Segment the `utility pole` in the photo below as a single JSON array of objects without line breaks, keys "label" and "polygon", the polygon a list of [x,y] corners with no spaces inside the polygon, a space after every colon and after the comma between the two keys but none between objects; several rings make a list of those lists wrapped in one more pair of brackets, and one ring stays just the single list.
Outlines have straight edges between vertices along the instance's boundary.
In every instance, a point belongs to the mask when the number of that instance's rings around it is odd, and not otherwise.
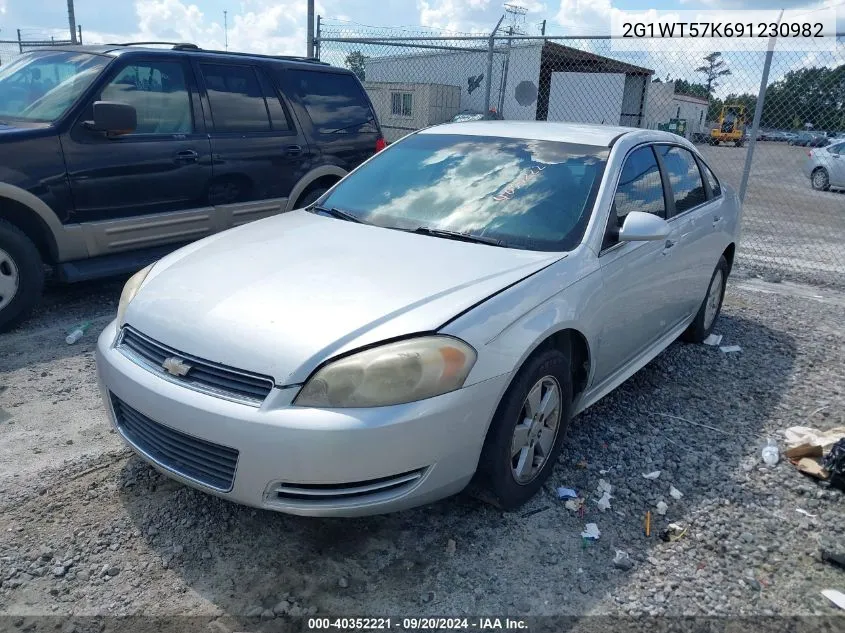
[{"label": "utility pole", "polygon": [[224,10],[224,42],[225,50],[228,51],[228,31],[227,14],[227,10]]},{"label": "utility pole", "polygon": [[69,30],[71,38],[71,44],[78,44],[77,36],[77,32],[75,16],[74,4],[74,0],[67,0]]},{"label": "utility pole", "polygon": [[306,46],[306,57],[310,58],[314,58],[314,27],[315,5],[314,0],[308,0],[307,5],[307,23]]}]

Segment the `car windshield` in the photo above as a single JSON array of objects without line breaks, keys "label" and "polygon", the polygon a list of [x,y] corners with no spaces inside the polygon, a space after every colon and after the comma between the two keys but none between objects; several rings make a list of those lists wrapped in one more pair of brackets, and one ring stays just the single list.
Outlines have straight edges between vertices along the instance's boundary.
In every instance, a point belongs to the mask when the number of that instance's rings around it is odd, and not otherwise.
[{"label": "car windshield", "polygon": [[41,51],[23,55],[7,66],[0,67],[0,120],[16,119],[37,122],[51,122],[62,116],[73,104],[108,63],[108,58],[84,53],[59,51]]},{"label": "car windshield", "polygon": [[360,221],[384,227],[406,230],[428,229],[461,233],[498,242],[504,246],[531,250],[564,251],[573,249],[582,239],[603,173],[609,148],[548,141],[445,134],[416,134],[388,148],[338,184],[320,206],[350,214]]}]

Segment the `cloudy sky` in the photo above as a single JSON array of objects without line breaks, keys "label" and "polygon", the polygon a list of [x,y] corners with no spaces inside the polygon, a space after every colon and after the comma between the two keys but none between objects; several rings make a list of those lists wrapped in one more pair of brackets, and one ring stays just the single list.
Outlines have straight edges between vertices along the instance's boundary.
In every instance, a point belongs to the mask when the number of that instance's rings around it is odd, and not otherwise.
[{"label": "cloudy sky", "polygon": [[[228,39],[230,49],[282,54],[305,54],[306,0],[95,0],[75,0],[77,23],[82,25],[85,43],[143,40],[190,41],[207,48],[224,48],[223,12],[228,10]],[[317,12],[325,17],[381,27],[420,26],[464,32],[488,32],[503,13],[504,0],[317,0]],[[523,23],[524,30],[536,35],[540,21],[547,19],[547,34],[607,34],[613,10],[678,9],[771,9],[785,5],[771,0],[615,0],[611,8],[611,0],[512,0],[528,10]],[[16,29],[34,38],[50,34],[63,35],[67,33],[66,1],[62,0],[0,0],[0,39],[14,39]],[[659,75],[688,76],[695,63],[694,55],[688,51],[670,55],[645,54],[638,61],[657,70]],[[842,56],[841,46],[838,54],[814,53],[783,55],[772,70],[777,76],[789,68],[815,63],[837,63]],[[809,17],[819,7],[838,7],[838,31],[845,31],[845,0],[786,0],[786,7],[806,11]],[[730,82],[737,88],[753,85],[752,76],[759,72],[762,56],[756,53],[732,54],[732,60],[748,67],[748,73],[736,72]]]}]

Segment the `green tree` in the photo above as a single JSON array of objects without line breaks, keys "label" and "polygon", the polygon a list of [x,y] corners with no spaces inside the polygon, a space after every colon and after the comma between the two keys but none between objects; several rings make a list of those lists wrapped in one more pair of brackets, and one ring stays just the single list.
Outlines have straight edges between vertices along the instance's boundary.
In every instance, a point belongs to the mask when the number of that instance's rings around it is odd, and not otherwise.
[{"label": "green tree", "polygon": [[675,93],[689,96],[693,96],[707,99],[710,96],[706,86],[702,84],[688,81],[681,79],[677,79],[675,82]]},{"label": "green tree", "polygon": [[366,58],[361,52],[356,50],[347,55],[345,59],[345,66],[350,70],[358,77],[361,82],[365,81],[365,66]]},{"label": "green tree", "polygon": [[783,78],[768,86],[761,119],[769,126],[781,128],[803,128],[804,124],[810,122],[816,130],[842,131],[845,123],[845,64],[835,68],[825,67],[812,67],[788,72]]},{"label": "green tree", "polygon": [[706,78],[706,91],[708,96],[712,94],[713,89],[719,86],[718,79],[732,74],[726,63],[722,58],[720,52],[714,52],[704,57],[704,59],[707,63],[695,69],[696,72],[704,74]]}]

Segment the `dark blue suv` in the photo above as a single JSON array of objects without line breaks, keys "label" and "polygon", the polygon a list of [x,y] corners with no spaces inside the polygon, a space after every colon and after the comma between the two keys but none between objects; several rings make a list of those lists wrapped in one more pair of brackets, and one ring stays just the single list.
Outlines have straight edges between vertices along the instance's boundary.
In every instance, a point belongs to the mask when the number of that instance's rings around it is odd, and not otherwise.
[{"label": "dark blue suv", "polygon": [[42,49],[22,56],[0,69],[0,331],[23,318],[41,297],[46,265],[58,280],[69,282],[131,272],[188,242],[243,223],[310,204],[338,180],[385,145],[372,105],[354,73],[313,60],[203,50],[187,43],[159,48],[147,43]]}]

